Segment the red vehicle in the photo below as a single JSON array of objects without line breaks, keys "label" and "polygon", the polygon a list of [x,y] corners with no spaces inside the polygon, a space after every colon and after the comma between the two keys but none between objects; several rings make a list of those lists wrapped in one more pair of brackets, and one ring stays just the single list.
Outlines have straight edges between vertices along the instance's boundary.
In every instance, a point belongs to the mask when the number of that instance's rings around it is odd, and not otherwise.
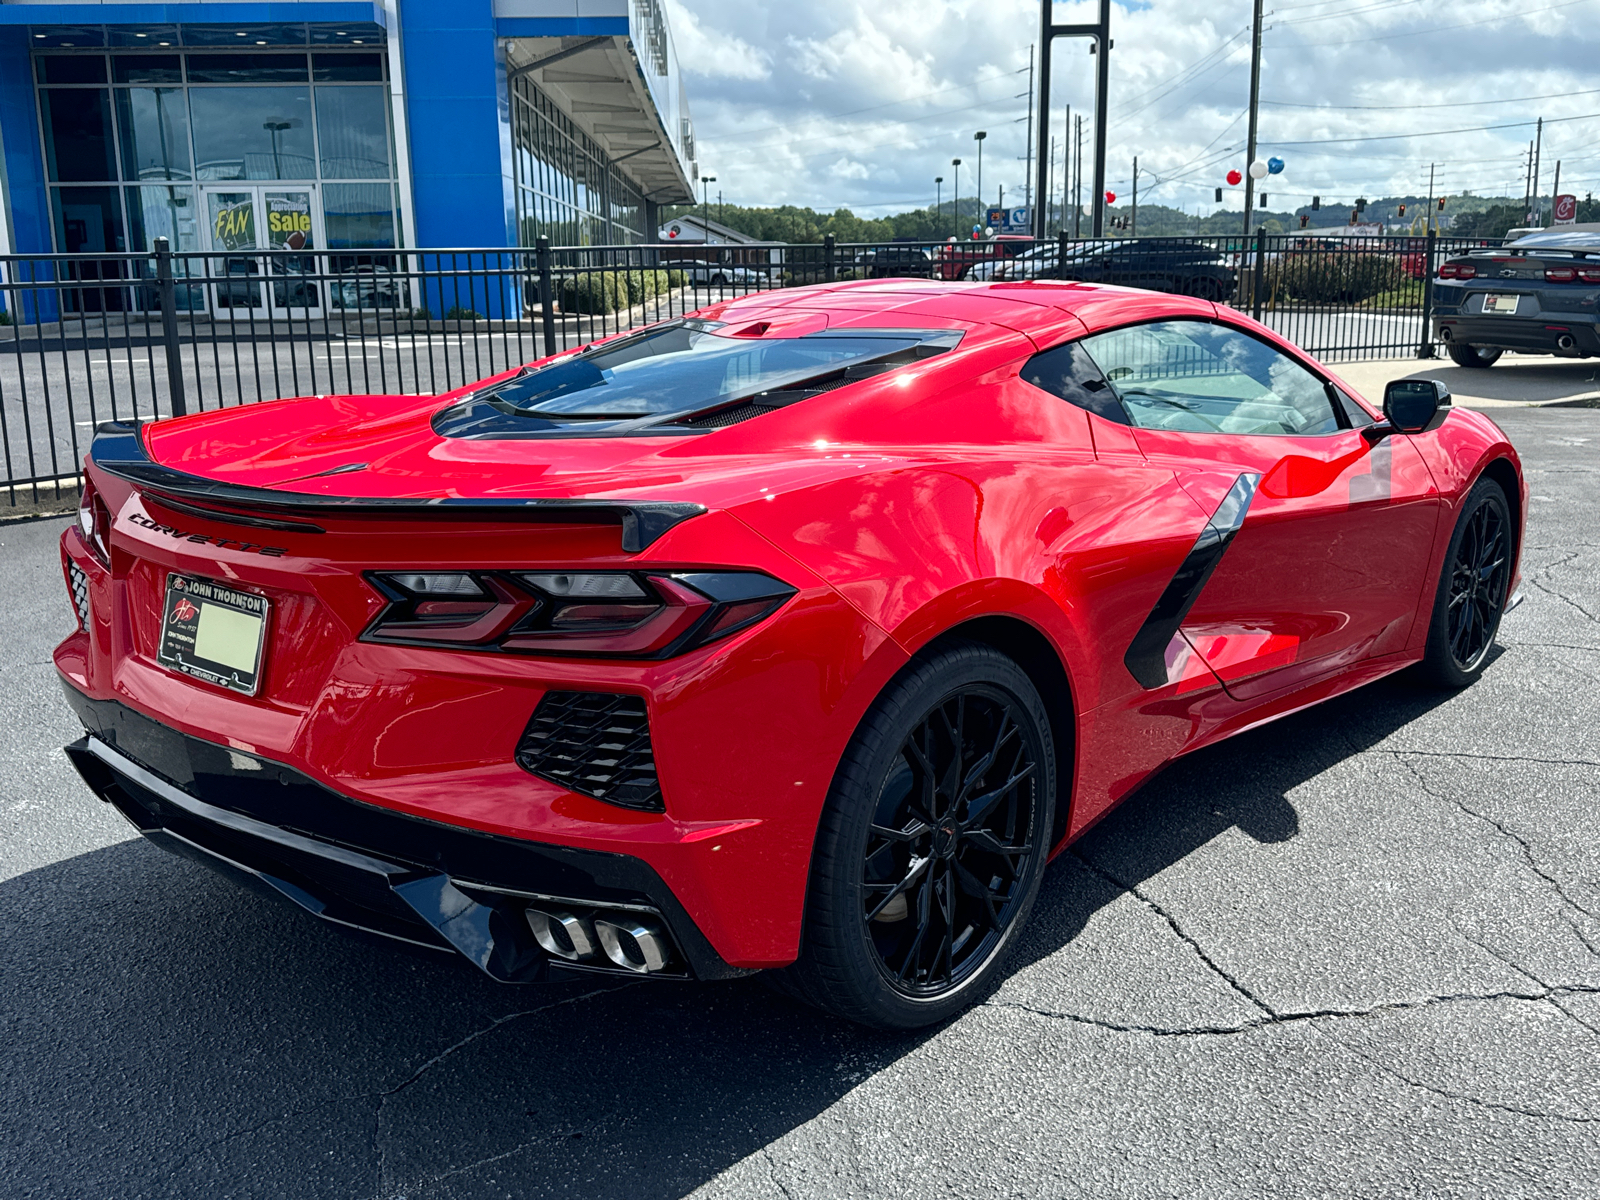
[{"label": "red vehicle", "polygon": [[85,780],[150,838],[341,924],[466,957],[494,978],[517,983],[568,971],[707,980],[766,970],[788,992],[860,1022],[906,1028],[948,1017],[992,985],[1033,904],[1045,864],[1167,762],[1413,664],[1442,685],[1475,680],[1516,587],[1526,496],[1517,455],[1492,421],[1448,406],[1430,381],[1393,384],[1382,416],[1312,359],[1235,311],[1200,299],[1054,280],[974,286],[923,280],[848,283],[754,295],[539,362],[444,396],[314,397],[98,431],[78,523],[60,543],[78,626],[54,657],[86,736],[67,749]]},{"label": "red vehicle", "polygon": [[968,278],[973,266],[979,263],[1013,258],[1034,247],[1037,241],[1030,235],[1001,234],[980,240],[957,240],[943,243],[934,252],[938,262],[938,277],[947,280],[959,280]]}]

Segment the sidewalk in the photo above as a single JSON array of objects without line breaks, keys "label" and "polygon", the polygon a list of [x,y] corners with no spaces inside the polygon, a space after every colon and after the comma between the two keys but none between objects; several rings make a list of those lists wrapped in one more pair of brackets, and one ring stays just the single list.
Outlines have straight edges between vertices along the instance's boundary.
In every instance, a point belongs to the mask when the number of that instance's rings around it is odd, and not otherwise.
[{"label": "sidewalk", "polygon": [[1486,408],[1556,405],[1600,407],[1600,359],[1559,359],[1547,356],[1505,354],[1494,367],[1486,369],[1461,368],[1442,353],[1438,359],[1426,360],[1413,357],[1332,364],[1329,368],[1375,405],[1381,405],[1385,385],[1393,379],[1424,378],[1441,380],[1450,389],[1455,405]]}]

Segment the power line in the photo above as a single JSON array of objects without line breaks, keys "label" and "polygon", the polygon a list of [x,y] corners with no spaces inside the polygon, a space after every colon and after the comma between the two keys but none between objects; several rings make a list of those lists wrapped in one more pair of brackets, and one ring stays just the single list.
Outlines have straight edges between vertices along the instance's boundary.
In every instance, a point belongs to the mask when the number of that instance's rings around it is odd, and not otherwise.
[{"label": "power line", "polygon": [[1332,111],[1400,111],[1498,105],[1550,99],[1562,99],[1578,96],[1600,94],[1600,88],[1581,91],[1566,91],[1557,93],[1489,100],[1420,104],[1344,105],[1315,104],[1267,100],[1261,100],[1260,104],[1269,106]]},{"label": "power line", "polygon": [[[1365,136],[1361,137],[1316,139],[1300,141],[1283,141],[1261,142],[1260,145],[1301,147],[1343,143],[1360,143],[1378,141],[1399,140],[1473,132],[1493,131],[1530,126],[1537,123],[1538,118],[1527,120],[1500,124],[1400,134]],[[1544,118],[1545,124],[1578,120],[1585,120],[1600,117],[1600,112],[1557,118]]]},{"label": "power line", "polygon": [[1562,2],[1538,8],[1506,13],[1475,21],[1386,34],[1374,37],[1324,42],[1299,42],[1299,48],[1329,47],[1362,44],[1478,26],[1499,23],[1516,18],[1592,2],[1594,0],[1562,0]]}]

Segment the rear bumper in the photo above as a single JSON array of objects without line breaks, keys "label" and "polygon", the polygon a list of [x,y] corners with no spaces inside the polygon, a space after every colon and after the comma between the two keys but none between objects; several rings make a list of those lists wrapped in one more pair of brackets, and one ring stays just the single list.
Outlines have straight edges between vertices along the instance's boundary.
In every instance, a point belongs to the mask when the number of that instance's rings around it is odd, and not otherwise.
[{"label": "rear bumper", "polygon": [[[1548,313],[1533,318],[1436,315],[1431,323],[1434,339],[1518,352],[1545,353],[1566,356],[1600,356],[1600,336],[1593,319],[1582,314]],[[1563,336],[1570,336],[1574,342],[1570,349],[1563,349],[1559,342]]]},{"label": "rear bumper", "polygon": [[182,734],[115,701],[90,699],[69,685],[64,690],[88,733],[65,750],[92,790],[123,813],[149,840],[333,923],[448,953],[460,953],[497,981],[522,983],[567,973],[642,976],[613,965],[600,955],[574,963],[545,954],[534,937],[526,916],[529,907],[593,917],[642,920],[665,931],[673,949],[666,967],[648,977],[715,979],[748,974],[721,959],[654,869],[631,856],[525,841],[433,822],[352,800],[281,764]]}]

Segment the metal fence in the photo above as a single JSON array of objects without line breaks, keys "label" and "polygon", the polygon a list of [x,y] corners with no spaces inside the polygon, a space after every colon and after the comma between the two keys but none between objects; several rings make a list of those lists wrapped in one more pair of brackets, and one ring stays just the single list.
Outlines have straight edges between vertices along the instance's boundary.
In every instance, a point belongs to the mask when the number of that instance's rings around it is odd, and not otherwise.
[{"label": "metal fence", "polygon": [[988,279],[1074,278],[1188,293],[1235,305],[1329,361],[1431,353],[1426,317],[1434,269],[1443,256],[1486,244],[1437,238],[1335,239],[1312,232],[1288,236],[1078,240],[776,245],[701,248],[685,245],[341,253],[285,250],[169,254],[159,239],[154,254],[0,256],[0,504],[44,501],[76,488],[82,455],[97,422],[147,419],[283,397],[318,394],[435,394],[592,340],[754,292],[859,278]]}]

